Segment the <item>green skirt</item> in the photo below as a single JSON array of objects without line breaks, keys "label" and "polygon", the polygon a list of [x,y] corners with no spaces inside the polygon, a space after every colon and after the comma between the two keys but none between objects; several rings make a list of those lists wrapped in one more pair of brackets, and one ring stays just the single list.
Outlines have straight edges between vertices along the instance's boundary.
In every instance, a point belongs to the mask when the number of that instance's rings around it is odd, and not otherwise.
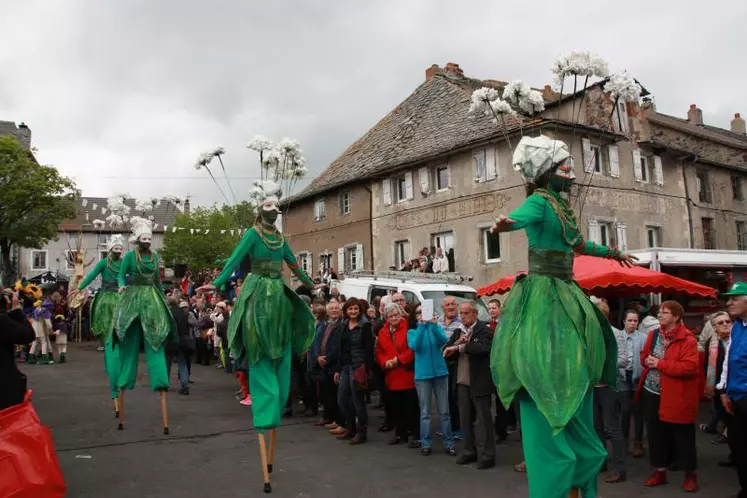
[{"label": "green skirt", "polygon": [[176,331],[176,324],[163,295],[158,289],[151,285],[129,285],[121,296],[116,313],[116,330],[119,341],[124,341],[127,331],[136,319],[139,319],[143,332],[145,343],[155,350],[159,349],[167,339],[178,342]]},{"label": "green skirt", "polygon": [[530,273],[517,278],[505,303],[491,351],[491,372],[503,404],[508,407],[518,392],[524,388],[555,431],[562,429],[579,409],[589,388],[601,382],[615,388],[617,379],[617,344],[611,327],[606,319],[575,282],[553,276],[532,273],[530,268]]},{"label": "green skirt", "polygon": [[101,290],[96,295],[91,306],[90,320],[92,333],[96,337],[100,337],[106,342],[114,330],[116,309],[120,300],[120,296],[117,291],[109,291]]},{"label": "green skirt", "polygon": [[236,300],[229,323],[228,337],[231,351],[236,359],[247,359],[250,365],[257,363],[260,359],[281,360],[287,352],[289,344],[294,355],[298,355],[307,352],[313,340],[315,331],[313,314],[309,308],[292,289],[285,284],[282,279],[262,276],[253,272],[242,285],[240,294]]}]

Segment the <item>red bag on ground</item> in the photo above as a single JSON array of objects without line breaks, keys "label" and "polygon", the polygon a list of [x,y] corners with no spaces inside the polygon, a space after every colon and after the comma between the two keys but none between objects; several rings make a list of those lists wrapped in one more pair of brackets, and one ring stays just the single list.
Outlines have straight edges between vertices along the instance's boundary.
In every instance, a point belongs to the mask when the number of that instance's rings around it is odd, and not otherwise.
[{"label": "red bag on ground", "polygon": [[63,498],[66,490],[64,479],[60,468],[49,429],[42,425],[30,401],[32,392],[28,390],[23,403],[0,411],[0,498]]}]

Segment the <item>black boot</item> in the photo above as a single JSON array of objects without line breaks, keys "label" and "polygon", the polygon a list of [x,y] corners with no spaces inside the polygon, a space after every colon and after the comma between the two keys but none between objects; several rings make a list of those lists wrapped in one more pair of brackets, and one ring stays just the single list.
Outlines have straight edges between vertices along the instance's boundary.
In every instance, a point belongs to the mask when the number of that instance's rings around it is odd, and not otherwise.
[{"label": "black boot", "polygon": [[367,426],[362,428],[358,428],[357,433],[349,443],[351,445],[358,445],[363,444],[367,442]]}]

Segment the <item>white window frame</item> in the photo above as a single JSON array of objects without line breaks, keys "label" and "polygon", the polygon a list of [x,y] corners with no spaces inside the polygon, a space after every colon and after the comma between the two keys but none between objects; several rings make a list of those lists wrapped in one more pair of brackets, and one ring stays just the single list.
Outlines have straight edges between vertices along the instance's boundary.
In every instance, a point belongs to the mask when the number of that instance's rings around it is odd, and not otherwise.
[{"label": "white window frame", "polygon": [[99,251],[99,260],[106,260],[108,257],[108,251],[100,250]]},{"label": "white window frame", "polygon": [[[395,176],[393,179],[394,195],[394,203],[400,203],[408,201],[407,194],[407,180],[405,174]],[[400,185],[402,185],[403,192],[400,191]]]},{"label": "white window frame", "polygon": [[745,195],[744,190],[743,179],[741,175],[732,175],[731,178],[732,196],[734,201],[740,202],[745,200]]},{"label": "white window frame", "polygon": [[302,251],[296,254],[296,260],[300,268],[302,268],[307,275],[311,275],[313,271],[313,261],[311,252],[307,251]]},{"label": "white window frame", "polygon": [[605,171],[602,155],[602,148],[599,144],[590,143],[589,150],[591,154],[591,159],[593,160],[593,164],[590,169],[592,169],[594,173],[604,175]]},{"label": "white window frame", "polygon": [[330,268],[334,268],[333,261],[333,253],[326,251],[319,254],[319,269],[323,271]]},{"label": "white window frame", "polygon": [[[436,193],[444,192],[449,190],[451,186],[451,178],[449,166],[448,164],[443,164],[435,167],[434,170],[434,182],[436,189]],[[446,186],[441,186],[440,184],[439,171],[443,171],[444,169],[446,173]]]},{"label": "white window frame", "polygon": [[344,259],[345,267],[343,271],[347,274],[358,269],[362,268],[362,261],[358,261],[358,244],[350,244],[345,246],[344,247]]},{"label": "white window frame", "polygon": [[[609,220],[603,219],[597,219],[598,228],[599,232],[599,239],[598,243],[607,247],[610,247],[616,245],[616,227],[614,222]],[[606,236],[607,241],[605,238],[605,232],[607,233]]]},{"label": "white window frame", "polygon": [[442,247],[442,250],[445,256],[449,249],[454,249],[455,243],[456,243],[454,231],[452,230],[445,230],[445,231],[434,233],[430,235],[430,245],[433,247],[437,247],[435,239],[439,237],[445,238],[447,241],[450,237],[451,243],[451,247]]},{"label": "white window frame", "polygon": [[498,240],[498,250],[499,254],[498,258],[490,258],[488,251],[489,245],[488,240],[490,236],[491,228],[489,225],[484,227],[479,227],[481,235],[481,242],[483,251],[483,264],[490,264],[499,263],[502,261],[501,252],[501,247],[500,234],[497,234]]},{"label": "white window frame", "polygon": [[[411,260],[411,244],[408,238],[394,241],[394,258],[393,262],[394,264],[395,270],[401,269],[404,263]],[[401,247],[404,250],[400,250]]]},{"label": "white window frame", "polygon": [[[743,220],[735,220],[735,229],[737,237],[737,250],[743,251],[747,250],[747,223]],[[741,235],[740,232],[740,226],[741,228]]]},{"label": "white window frame", "polygon": [[68,249],[64,251],[65,269],[68,270],[74,270],[75,268],[75,264],[70,263],[72,255],[73,259],[74,262],[74,256],[77,251],[69,249]]},{"label": "white window frame", "polygon": [[497,179],[499,166],[498,163],[498,156],[495,147],[486,147],[480,149],[474,150],[472,154],[472,167],[475,180],[476,183],[483,183]]},{"label": "white window frame", "polygon": [[[32,249],[30,255],[29,268],[34,271],[40,271],[49,270],[49,251],[45,249],[40,250],[38,249]],[[45,267],[36,267],[34,263],[34,257],[36,253],[42,253],[45,255],[44,257]]]},{"label": "white window frame", "polygon": [[617,102],[616,108],[613,112],[613,126],[614,130],[623,134],[627,134],[629,130],[627,107],[626,102],[622,100]]},{"label": "white window frame", "polygon": [[110,239],[110,235],[106,234],[97,234],[97,245],[100,247],[108,247],[108,243]]},{"label": "white window frame", "polygon": [[314,219],[317,223],[323,221],[326,217],[326,200],[323,198],[316,200],[314,204]]},{"label": "white window frame", "polygon": [[340,211],[342,215],[347,215],[351,214],[352,210],[351,199],[351,195],[349,191],[341,192],[340,199]]},{"label": "white window frame", "polygon": [[[662,239],[661,227],[656,225],[647,225],[645,228],[646,239],[645,242],[647,248],[661,247],[661,237]],[[650,234],[653,234],[654,244],[655,245],[651,245],[650,238]]]},{"label": "white window frame", "polygon": [[[698,201],[702,203],[706,203],[710,204],[713,203],[713,191],[711,187],[711,181],[709,172],[702,169],[696,169],[696,189],[698,193]],[[701,199],[701,189],[705,186],[705,199]],[[704,175],[705,182],[701,181],[699,177],[700,174]]]},{"label": "white window frame", "polygon": [[651,171],[649,157],[641,154],[640,159],[641,183],[651,183]]}]

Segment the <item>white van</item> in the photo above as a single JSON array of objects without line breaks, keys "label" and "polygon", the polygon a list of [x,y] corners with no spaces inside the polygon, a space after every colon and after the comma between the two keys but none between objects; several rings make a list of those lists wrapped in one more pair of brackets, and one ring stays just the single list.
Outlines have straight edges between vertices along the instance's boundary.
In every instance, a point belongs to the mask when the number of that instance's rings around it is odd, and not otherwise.
[{"label": "white van", "polygon": [[482,300],[478,298],[477,291],[472,287],[462,284],[464,278],[453,275],[427,274],[415,274],[408,272],[397,272],[393,271],[385,273],[355,273],[350,277],[340,280],[332,280],[332,287],[337,289],[339,293],[347,298],[352,297],[365,300],[372,304],[375,297],[381,297],[397,292],[403,293],[409,305],[416,306],[426,299],[432,299],[434,303],[434,312],[442,314],[442,303],[444,298],[448,296],[456,297],[458,302],[469,300],[475,301],[478,307],[478,319],[485,321],[489,321],[489,315],[486,307]]}]

